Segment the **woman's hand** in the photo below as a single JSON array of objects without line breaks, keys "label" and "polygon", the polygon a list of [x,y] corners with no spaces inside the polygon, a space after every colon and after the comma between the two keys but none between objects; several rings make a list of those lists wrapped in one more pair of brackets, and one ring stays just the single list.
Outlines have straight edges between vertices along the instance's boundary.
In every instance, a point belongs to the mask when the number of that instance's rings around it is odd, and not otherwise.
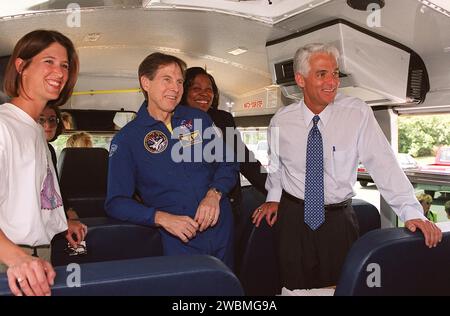
[{"label": "woman's hand", "polygon": [[56,274],[50,263],[44,260],[32,256],[24,253],[16,257],[15,261],[9,267],[7,271],[8,281],[9,286],[13,294],[17,296],[21,296],[25,294],[27,296],[51,296],[50,286],[54,285],[54,279]]},{"label": "woman's hand", "polygon": [[[87,234],[87,227],[85,224],[81,223],[79,219],[68,219],[68,228],[66,236],[65,235],[66,238],[73,248],[77,248],[80,242],[84,240]],[[76,241],[73,237],[74,234],[76,237]]]}]

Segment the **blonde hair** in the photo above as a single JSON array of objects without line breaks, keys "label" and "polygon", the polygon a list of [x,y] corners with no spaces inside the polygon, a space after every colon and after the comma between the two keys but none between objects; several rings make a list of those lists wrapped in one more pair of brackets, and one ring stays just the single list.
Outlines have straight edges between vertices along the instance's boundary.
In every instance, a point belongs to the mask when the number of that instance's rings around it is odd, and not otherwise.
[{"label": "blonde hair", "polygon": [[92,138],[92,137],[89,133],[85,132],[80,132],[73,134],[67,139],[66,143],[66,147],[93,147]]},{"label": "blonde hair", "polygon": [[423,202],[432,203],[433,199],[430,194],[421,193],[423,194],[420,194],[416,196],[419,202],[421,203]]}]

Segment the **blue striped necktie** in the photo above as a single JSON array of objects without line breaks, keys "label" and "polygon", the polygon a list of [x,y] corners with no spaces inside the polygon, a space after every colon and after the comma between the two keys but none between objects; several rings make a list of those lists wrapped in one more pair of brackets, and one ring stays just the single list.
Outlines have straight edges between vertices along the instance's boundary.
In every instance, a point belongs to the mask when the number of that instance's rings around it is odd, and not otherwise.
[{"label": "blue striped necktie", "polygon": [[306,158],[305,194],[305,199],[304,221],[312,230],[315,230],[323,224],[325,220],[324,207],[324,180],[323,157],[323,146],[322,137],[317,125],[320,118],[317,114],[313,118],[313,126],[310,131],[308,136]]}]

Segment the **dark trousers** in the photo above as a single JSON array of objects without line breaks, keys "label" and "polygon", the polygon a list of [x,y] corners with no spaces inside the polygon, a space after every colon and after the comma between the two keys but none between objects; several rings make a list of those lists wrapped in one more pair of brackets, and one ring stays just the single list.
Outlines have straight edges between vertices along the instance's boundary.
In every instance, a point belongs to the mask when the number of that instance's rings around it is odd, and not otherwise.
[{"label": "dark trousers", "polygon": [[353,242],[358,238],[359,228],[356,216],[350,202],[347,207],[325,211],[325,221],[316,231],[312,231],[304,222],[304,200],[296,200],[284,193],[279,204],[278,218],[275,226],[275,231],[280,267],[281,286],[290,289],[303,289],[318,288],[336,285],[346,256]]}]

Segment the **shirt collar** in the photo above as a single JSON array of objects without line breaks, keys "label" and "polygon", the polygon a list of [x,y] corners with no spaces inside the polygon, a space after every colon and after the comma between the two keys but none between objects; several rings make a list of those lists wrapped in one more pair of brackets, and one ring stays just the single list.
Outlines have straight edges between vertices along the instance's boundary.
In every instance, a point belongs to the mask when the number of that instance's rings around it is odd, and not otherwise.
[{"label": "shirt collar", "polygon": [[[162,122],[158,120],[156,120],[149,114],[148,109],[147,110],[148,105],[147,101],[144,101],[137,113],[137,118],[136,118],[141,125],[146,126],[150,126],[155,125]],[[174,111],[173,114],[173,118],[179,118],[180,114],[179,115],[179,110],[180,106],[177,106]]]},{"label": "shirt collar", "polygon": [[[320,113],[317,115],[321,118],[320,119],[318,124],[325,127],[332,113],[334,106],[334,102],[326,106],[324,110]],[[306,126],[312,125],[312,120],[315,115],[306,105],[303,99],[300,103],[301,108],[302,107],[303,111],[303,115],[304,121]]]},{"label": "shirt collar", "polygon": [[23,120],[25,122],[29,125],[35,128],[37,128],[35,127],[41,128],[41,125],[34,120],[31,116],[19,107],[11,103],[6,103],[2,106],[4,106],[8,108],[12,111],[16,113],[16,115],[20,116]]}]

